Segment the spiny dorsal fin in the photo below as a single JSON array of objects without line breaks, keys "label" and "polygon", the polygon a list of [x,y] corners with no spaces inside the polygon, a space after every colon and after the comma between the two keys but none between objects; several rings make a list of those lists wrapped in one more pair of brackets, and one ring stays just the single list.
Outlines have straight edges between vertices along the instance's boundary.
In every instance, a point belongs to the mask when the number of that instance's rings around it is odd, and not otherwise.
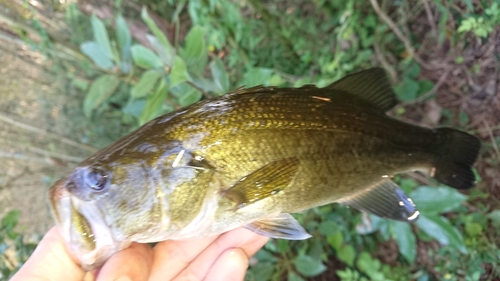
[{"label": "spiny dorsal fin", "polygon": [[395,183],[390,180],[385,180],[376,184],[371,187],[345,199],[338,202],[340,203],[364,211],[374,214],[380,217],[406,222],[410,222],[416,220],[419,214],[414,204]]},{"label": "spiny dorsal fin", "polygon": [[262,219],[254,222],[244,227],[260,235],[275,238],[287,239],[292,240],[301,240],[306,239],[312,237],[300,224],[297,220],[293,218],[290,214],[285,213],[279,215],[267,218]]},{"label": "spiny dorsal fin", "polygon": [[221,194],[236,203],[236,208],[238,209],[278,193],[285,188],[289,186],[297,173],[300,161],[297,158],[293,157],[279,160],[266,165],[261,168],[242,178],[227,190]]},{"label": "spiny dorsal fin", "polygon": [[325,89],[339,90],[351,94],[373,106],[375,108],[379,109],[384,112],[392,108],[398,103],[389,80],[385,71],[381,68],[372,68],[367,70],[361,71],[347,76],[326,87]]}]

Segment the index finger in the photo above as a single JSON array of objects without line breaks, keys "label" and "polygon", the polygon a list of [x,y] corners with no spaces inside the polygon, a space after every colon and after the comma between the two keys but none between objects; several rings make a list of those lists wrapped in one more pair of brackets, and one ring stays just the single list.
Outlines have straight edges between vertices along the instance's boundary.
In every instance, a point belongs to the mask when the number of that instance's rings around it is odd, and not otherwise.
[{"label": "index finger", "polygon": [[65,246],[64,241],[57,228],[53,226],[45,235],[33,253],[28,260],[22,267],[13,277],[10,281],[20,281],[24,280],[43,281],[49,280],[58,281],[80,281],[84,278],[85,273],[77,263],[76,263],[68,252]]}]

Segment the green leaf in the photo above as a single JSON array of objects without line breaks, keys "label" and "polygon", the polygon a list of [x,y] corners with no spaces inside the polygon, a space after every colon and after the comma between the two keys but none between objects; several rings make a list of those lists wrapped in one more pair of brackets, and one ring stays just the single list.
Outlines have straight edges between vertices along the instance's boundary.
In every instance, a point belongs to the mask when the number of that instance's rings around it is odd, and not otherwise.
[{"label": "green leaf", "polygon": [[123,112],[127,114],[131,115],[137,118],[140,116],[144,109],[146,104],[146,99],[132,99],[134,100],[129,100],[129,103],[123,108]]},{"label": "green leaf", "polygon": [[210,68],[216,89],[216,94],[221,95],[226,94],[229,90],[229,78],[228,74],[223,65],[222,61],[217,58],[213,58],[215,59],[210,63]]},{"label": "green leaf", "polygon": [[394,86],[394,90],[397,96],[401,101],[405,102],[413,100],[417,97],[417,94],[419,90],[419,85],[416,81],[409,77],[404,77],[402,83],[399,84]]},{"label": "green leaf", "polygon": [[20,216],[20,211],[18,210],[11,210],[13,211],[9,211],[2,220],[2,228],[10,230],[14,228],[17,224]]},{"label": "green leaf", "polygon": [[111,58],[115,58],[114,54],[113,54],[110,42],[104,23],[98,18],[93,14],[91,17],[91,23],[93,31],[94,39],[94,40],[102,49],[106,54],[107,56]]},{"label": "green leaf", "polygon": [[[288,275],[287,281],[305,281],[302,277],[298,275],[294,272],[289,270]],[[263,280],[265,279],[260,279]]]},{"label": "green leaf", "polygon": [[245,73],[242,81],[239,85],[243,85],[246,87],[250,87],[254,86],[259,85],[269,86],[269,81],[272,75],[272,70],[267,68],[251,68]]},{"label": "green leaf", "polygon": [[148,34],[146,34],[146,38],[152,46],[155,51],[158,55],[163,63],[168,66],[171,67],[173,63],[175,56],[175,49],[171,49],[170,51],[172,52],[168,53],[166,49],[159,41],[156,37]]},{"label": "green leaf", "polygon": [[451,225],[449,221],[445,218],[438,215],[421,215],[416,222],[419,228],[423,231],[428,235],[434,238],[439,241],[443,245],[449,245],[458,249],[465,253],[466,251],[461,234],[458,231],[455,227]]},{"label": "green leaf", "polygon": [[171,87],[173,87],[188,80],[189,80],[189,75],[185,64],[181,57],[177,56],[176,55],[170,74],[170,81]]},{"label": "green leaf", "polygon": [[334,234],[327,237],[327,241],[330,246],[336,251],[339,252],[340,249],[343,243],[343,237],[342,232],[338,231],[334,233]]},{"label": "green leaf", "polygon": [[259,263],[254,266],[251,267],[249,271],[253,275],[254,279],[252,279],[258,281],[263,280],[271,280],[272,276],[276,269],[276,265],[273,263],[264,262],[266,263]]},{"label": "green leaf", "polygon": [[187,67],[191,73],[200,75],[204,73],[208,60],[208,51],[206,45],[205,38],[205,31],[199,26],[193,26],[189,32],[186,36],[185,41],[185,45],[184,49],[181,49],[180,53],[183,59],[185,60]]},{"label": "green leaf", "polygon": [[364,251],[362,251],[359,255],[356,264],[357,268],[361,271],[365,273],[370,276],[374,273],[379,271],[381,266],[381,264],[379,260],[373,258],[368,252]]},{"label": "green leaf", "polygon": [[201,99],[202,95],[200,91],[191,87],[191,90],[185,93],[184,94],[180,99],[179,97],[179,104],[183,107],[188,106],[197,102]]},{"label": "green leaf", "polygon": [[168,92],[168,88],[164,81],[165,80],[161,80],[152,96],[151,94],[147,100],[146,105],[142,113],[139,118],[140,125],[142,125],[154,118],[158,117],[160,113],[163,104],[167,96]]},{"label": "green leaf", "polygon": [[467,199],[467,197],[456,190],[448,187],[439,187],[435,188],[426,186],[422,186],[411,192],[410,197],[413,201],[417,207],[419,211],[423,214],[435,214],[444,213],[455,209],[460,206],[461,203]]},{"label": "green leaf", "polygon": [[411,264],[415,261],[416,255],[416,238],[413,232],[409,223],[401,222],[394,222],[394,235],[393,237],[397,243],[399,247],[399,251],[406,260]]},{"label": "green leaf", "polygon": [[131,47],[131,51],[132,57],[135,63],[140,67],[147,69],[154,68],[158,68],[162,67],[162,64],[160,58],[149,49],[141,45],[136,44]]},{"label": "green leaf", "polygon": [[108,56],[101,46],[95,42],[91,41],[92,42],[84,42],[80,47],[81,51],[86,55],[99,67],[103,69],[107,69],[110,70],[112,69],[114,65],[112,61],[112,58]]},{"label": "green leaf", "polygon": [[160,43],[165,49],[166,54],[173,54],[175,53],[174,49],[165,35],[157,26],[153,20],[154,19],[150,18],[145,7],[143,7],[141,12],[141,16],[142,20],[143,20]]},{"label": "green leaf", "polygon": [[122,61],[129,61],[130,57],[130,52],[131,43],[132,41],[130,32],[127,25],[125,21],[121,15],[119,15],[116,20],[116,28],[118,44],[122,54]]},{"label": "green leaf", "polygon": [[343,261],[345,263],[350,266],[353,266],[356,253],[353,246],[349,245],[343,245],[341,248],[337,253],[339,260]]},{"label": "green leaf", "polygon": [[320,232],[322,234],[328,237],[328,236],[333,235],[338,232],[339,232],[338,229],[339,229],[338,224],[337,224],[332,221],[328,220],[324,220],[319,224],[318,229]]},{"label": "green leaf", "polygon": [[161,73],[158,71],[153,69],[147,71],[143,73],[139,81],[136,85],[134,85],[131,91],[131,97],[135,99],[136,98],[138,98],[146,96],[154,87],[156,83],[161,76]]},{"label": "green leaf", "polygon": [[85,98],[83,107],[85,116],[89,118],[91,115],[92,111],[100,105],[111,96],[119,85],[120,81],[116,76],[110,75],[103,75],[96,79],[92,85],[87,93]]},{"label": "green leaf", "polygon": [[409,67],[407,71],[407,76],[411,77],[415,79],[418,77],[421,71],[421,67],[416,63],[412,63]]},{"label": "green leaf", "polygon": [[312,257],[305,255],[300,255],[295,258],[294,262],[295,268],[296,268],[298,272],[307,277],[311,277],[319,275],[327,269],[325,265],[319,260],[313,259]]},{"label": "green leaf", "polygon": [[487,214],[487,218],[491,220],[493,225],[497,227],[498,228],[500,228],[500,210],[495,210]]}]

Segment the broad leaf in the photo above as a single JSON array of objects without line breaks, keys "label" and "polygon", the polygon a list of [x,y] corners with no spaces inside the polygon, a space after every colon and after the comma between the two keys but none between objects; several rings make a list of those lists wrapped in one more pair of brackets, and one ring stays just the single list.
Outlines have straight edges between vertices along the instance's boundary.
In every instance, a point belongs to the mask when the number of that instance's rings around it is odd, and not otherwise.
[{"label": "broad leaf", "polygon": [[94,81],[86,95],[83,107],[85,116],[90,117],[93,110],[100,105],[111,96],[119,85],[120,81],[116,76],[110,75],[103,75]]},{"label": "broad leaf", "polygon": [[84,42],[80,47],[81,51],[91,59],[97,66],[101,68],[110,70],[112,69],[114,65],[111,57],[109,57],[101,46],[95,42],[91,41],[87,42]]},{"label": "broad leaf", "polygon": [[322,262],[321,260],[317,260],[312,258],[312,257],[305,255],[300,255],[295,258],[294,262],[295,268],[296,268],[298,272],[307,277],[311,277],[316,276],[320,274],[326,270],[327,268]]},{"label": "broad leaf", "polygon": [[487,219],[488,217],[492,222],[492,223],[495,227],[500,228],[500,210],[495,210],[493,211],[487,215]]},{"label": "broad leaf", "polygon": [[421,186],[410,193],[410,197],[413,201],[417,207],[419,211],[423,214],[435,214],[444,213],[455,209],[460,206],[461,203],[466,200],[467,197],[456,190],[448,187],[437,187],[437,188],[425,186]]},{"label": "broad leaf", "polygon": [[337,255],[339,259],[345,263],[350,266],[353,266],[356,253],[353,246],[352,245],[344,244],[338,252],[337,250]]},{"label": "broad leaf", "polygon": [[[179,104],[183,107],[188,106],[197,102],[200,100],[202,96],[201,92],[194,88],[190,87],[191,88],[190,91],[184,93],[179,99]],[[285,241],[287,240],[282,240]]]},{"label": "broad leaf", "polygon": [[222,61],[217,58],[213,58],[215,59],[210,63],[210,68],[216,89],[216,94],[221,95],[226,94],[229,90],[229,78],[228,74],[223,65]]},{"label": "broad leaf", "polygon": [[174,49],[165,35],[157,26],[151,17],[150,18],[145,7],[144,6],[141,12],[141,17],[153,34],[159,41],[161,44],[165,49],[166,54],[175,54]]},{"label": "broad leaf", "polygon": [[131,52],[134,62],[140,67],[147,69],[155,68],[159,68],[162,67],[161,61],[160,58],[149,49],[141,45],[136,44],[131,47]]},{"label": "broad leaf", "polygon": [[142,113],[139,118],[140,126],[147,122],[156,117],[159,116],[162,106],[167,96],[168,88],[163,79],[158,85],[153,95],[150,96],[147,100],[146,105]]},{"label": "broad leaf", "polygon": [[461,234],[458,231],[447,219],[438,215],[421,215],[416,222],[419,228],[423,231],[428,235],[434,238],[439,241],[443,245],[449,245],[456,248],[461,250],[462,252],[466,251]]},{"label": "broad leaf", "polygon": [[153,69],[147,71],[143,73],[138,83],[132,88],[131,93],[132,98],[138,98],[146,96],[154,87],[156,83],[161,76],[161,73],[158,71]]},{"label": "broad leaf", "polygon": [[410,224],[405,222],[394,222],[394,238],[398,244],[399,248],[399,251],[406,260],[411,264],[415,261],[416,255],[416,239],[415,235],[412,230]]},{"label": "broad leaf", "polygon": [[330,246],[336,251],[339,252],[343,243],[344,239],[342,233],[343,232],[337,231],[335,233],[327,237],[327,241]]},{"label": "broad leaf", "polygon": [[206,66],[208,62],[208,52],[205,40],[204,38],[205,34],[204,30],[199,26],[194,26],[187,35],[185,39],[185,45],[184,49],[181,49],[181,56],[185,61],[189,72],[200,75],[204,73]]},{"label": "broad leaf", "polygon": [[267,68],[252,68],[247,71],[244,75],[243,79],[240,84],[241,85],[246,87],[250,87],[258,85],[270,86],[269,82],[272,75],[272,70]]},{"label": "broad leaf", "polygon": [[91,17],[91,23],[93,31],[94,39],[94,40],[102,49],[106,54],[109,58],[114,58],[114,54],[113,54],[110,42],[104,23],[98,18],[93,14]]},{"label": "broad leaf", "polygon": [[158,55],[163,63],[163,64],[171,67],[173,63],[175,55],[175,49],[171,49],[171,53],[167,53],[167,52],[166,48],[162,45],[156,37],[152,35],[146,34],[146,38],[152,46],[155,51]]},{"label": "broad leaf", "polygon": [[18,210],[11,210],[13,211],[9,211],[2,220],[2,228],[7,229],[12,229],[17,225],[20,215],[20,211]]},{"label": "broad leaf", "polygon": [[419,91],[419,87],[420,87],[419,83],[414,80],[413,79],[408,77],[404,77],[402,83],[395,85],[394,90],[397,96],[401,101],[406,102],[411,101],[417,98],[417,94]]},{"label": "broad leaf", "polygon": [[189,80],[189,74],[188,74],[186,66],[183,60],[178,56],[176,56],[170,73],[170,81],[171,87],[173,87],[188,80]]},{"label": "broad leaf", "polygon": [[306,281],[303,278],[294,272],[289,270],[288,275],[287,281]]},{"label": "broad leaf", "polygon": [[121,15],[119,15],[116,20],[116,28],[118,43],[121,53],[122,66],[121,68],[122,72],[127,73],[130,71],[130,65],[126,62],[130,62],[131,54],[131,49],[130,51],[132,41],[130,32],[127,25],[125,21]]}]

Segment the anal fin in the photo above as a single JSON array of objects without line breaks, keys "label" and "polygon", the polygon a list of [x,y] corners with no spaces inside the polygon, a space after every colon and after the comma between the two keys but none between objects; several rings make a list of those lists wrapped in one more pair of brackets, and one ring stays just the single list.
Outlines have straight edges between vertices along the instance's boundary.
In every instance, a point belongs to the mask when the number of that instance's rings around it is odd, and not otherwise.
[{"label": "anal fin", "polygon": [[405,193],[401,190],[399,186],[390,180],[384,180],[354,195],[339,201],[339,203],[355,208],[359,210],[368,212],[383,218],[393,219],[398,221],[409,222],[415,221],[418,217],[419,213],[411,199],[407,197]]},{"label": "anal fin", "polygon": [[279,215],[263,219],[254,222],[244,227],[260,235],[274,238],[278,238],[292,240],[301,240],[306,239],[311,237],[295,218],[289,214],[285,213],[286,214],[279,214]]}]

